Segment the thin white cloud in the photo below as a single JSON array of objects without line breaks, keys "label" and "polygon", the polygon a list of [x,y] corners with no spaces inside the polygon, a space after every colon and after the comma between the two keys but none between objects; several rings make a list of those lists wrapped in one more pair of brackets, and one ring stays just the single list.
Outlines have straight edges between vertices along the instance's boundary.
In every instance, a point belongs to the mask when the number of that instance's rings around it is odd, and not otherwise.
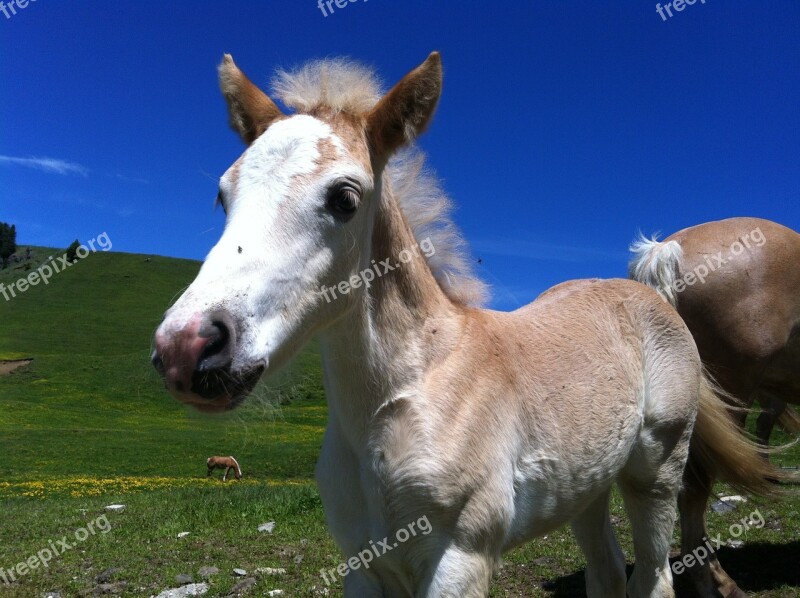
[{"label": "thin white cloud", "polygon": [[84,177],[88,177],[89,169],[79,164],[59,159],[44,157],[19,157],[0,155],[0,163],[15,165],[41,170],[46,172],[64,175],[77,174]]}]

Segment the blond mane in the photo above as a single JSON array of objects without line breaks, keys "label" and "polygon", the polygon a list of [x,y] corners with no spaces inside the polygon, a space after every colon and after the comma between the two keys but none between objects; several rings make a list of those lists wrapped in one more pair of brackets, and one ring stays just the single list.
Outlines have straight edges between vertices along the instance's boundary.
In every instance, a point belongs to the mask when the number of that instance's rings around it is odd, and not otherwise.
[{"label": "blond mane", "polygon": [[298,112],[307,113],[322,107],[329,108],[336,112],[349,112],[355,114],[361,114],[370,110],[382,96],[382,86],[372,70],[362,65],[344,58],[333,58],[311,61],[291,71],[279,69],[272,81],[272,94],[288,107]]},{"label": "blond mane", "polygon": [[[390,160],[384,175],[418,242],[429,238],[436,252],[426,259],[439,285],[451,300],[460,304],[475,306],[484,305],[488,299],[488,286],[473,273],[472,261],[467,244],[451,217],[453,205],[434,174],[425,165],[425,155],[412,147],[400,152]],[[312,61],[292,71],[278,70],[272,82],[272,94],[286,106],[300,113],[307,113],[323,108],[337,112],[346,112],[359,115],[369,111],[383,95],[382,87],[374,72],[365,66],[343,58]]]}]

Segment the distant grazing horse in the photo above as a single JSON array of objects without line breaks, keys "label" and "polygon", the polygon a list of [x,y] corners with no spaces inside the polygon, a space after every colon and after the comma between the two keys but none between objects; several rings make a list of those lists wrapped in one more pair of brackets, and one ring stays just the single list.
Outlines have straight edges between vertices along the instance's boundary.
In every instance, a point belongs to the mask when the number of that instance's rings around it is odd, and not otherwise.
[{"label": "distant grazing horse", "polygon": [[[471,275],[461,239],[447,217],[448,201],[413,154],[392,155],[428,126],[440,94],[442,69],[436,52],[383,96],[369,70],[342,60],[316,61],[293,73],[279,73],[275,87],[283,104],[298,111],[287,116],[225,56],[219,76],[233,126],[249,147],[221,178],[218,200],[228,215],[224,232],[189,288],[167,313],[155,336],[153,361],[174,397],[209,412],[238,406],[263,374],[277,370],[312,337],[319,336],[330,417],[316,474],[331,533],[349,560],[370,565],[349,568],[343,586],[347,597],[485,597],[503,552],[570,522],[587,560],[586,584],[589,597],[618,597],[629,596],[674,596],[668,558],[682,477],[689,453],[746,491],[770,493],[769,477],[778,475],[738,429],[704,375],[693,338],[677,312],[648,287],[630,280],[572,281],[512,314],[469,307],[481,302],[483,285]],[[615,481],[621,489],[632,523],[636,565],[629,582],[609,517],[609,496]],[[490,112],[476,110],[476,119],[492,118]]]},{"label": "distant grazing horse", "polygon": [[[794,410],[783,413],[786,402],[800,403],[800,235],[788,228],[767,220],[752,218],[733,218],[699,225],[677,232],[660,243],[643,238],[631,247],[636,256],[631,263],[632,277],[653,287],[680,312],[694,336],[702,359],[723,388],[748,407],[757,398],[765,408],[758,421],[758,436],[767,445],[772,426],[777,416],[789,431],[800,431]],[[683,549],[685,553],[700,545],[702,536],[706,534],[704,514],[715,471],[698,471],[681,498]],[[712,585],[717,587],[723,596],[743,595],[713,555],[709,562],[692,570],[696,584],[704,596],[713,596]],[[740,411],[736,416],[742,426],[747,412]]]},{"label": "distant grazing horse", "polygon": [[207,459],[208,472],[207,477],[211,476],[212,472],[216,469],[226,469],[223,478],[223,482],[227,481],[227,477],[232,469],[235,473],[236,480],[242,479],[242,474],[241,469],[236,459],[232,456],[226,457],[214,456]]}]

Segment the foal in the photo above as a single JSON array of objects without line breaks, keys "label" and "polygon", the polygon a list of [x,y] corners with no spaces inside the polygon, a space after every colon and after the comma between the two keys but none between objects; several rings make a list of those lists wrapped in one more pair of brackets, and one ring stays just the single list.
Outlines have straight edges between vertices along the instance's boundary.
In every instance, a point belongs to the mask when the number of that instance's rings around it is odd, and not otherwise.
[{"label": "foal", "polygon": [[[771,221],[754,218],[732,218],[699,225],[677,232],[660,243],[642,238],[631,247],[635,257],[631,264],[632,277],[653,287],[678,310],[693,334],[703,361],[726,391],[748,408],[757,398],[765,408],[758,422],[758,437],[767,445],[772,423],[788,402],[800,404],[800,234]],[[681,499],[683,551],[687,552],[700,545],[706,531],[704,515],[714,478],[714,471],[694,468]],[[715,554],[710,560],[690,570],[702,596],[717,596],[716,589],[724,596],[745,596],[719,564]],[[789,431],[796,430],[796,414],[788,409],[782,420]],[[747,411],[741,410],[735,415],[743,427]]]},{"label": "foal", "polygon": [[[174,397],[205,411],[232,409],[246,397],[262,374],[273,373],[314,336],[320,337],[329,418],[316,475],[331,533],[349,561],[343,587],[347,597],[485,597],[503,552],[570,522],[587,559],[586,582],[589,597],[625,597],[647,597],[673,597],[668,557],[682,476],[689,452],[743,488],[766,493],[773,471],[738,430],[704,376],[695,344],[681,317],[650,288],[630,280],[577,281],[560,286],[512,314],[480,309],[482,284],[472,276],[462,242],[447,216],[448,201],[416,159],[397,160],[394,154],[428,126],[439,98],[443,71],[436,52],[383,96],[369,71],[341,60],[315,62],[294,73],[280,73],[275,88],[283,104],[297,111],[287,116],[225,56],[219,71],[232,125],[249,147],[220,180],[219,202],[228,214],[225,230],[192,284],[167,313],[156,334],[153,361]],[[632,524],[636,565],[630,581],[609,520],[608,501],[615,481],[621,489]],[[424,520],[431,533],[409,534],[410,524]],[[378,544],[390,547],[374,558]]]},{"label": "foal", "polygon": [[208,470],[207,477],[210,477],[214,469],[226,469],[223,478],[223,482],[227,482],[227,477],[232,469],[235,473],[236,480],[242,479],[242,474],[241,469],[236,459],[232,456],[226,457],[214,456],[207,459],[207,464]]}]

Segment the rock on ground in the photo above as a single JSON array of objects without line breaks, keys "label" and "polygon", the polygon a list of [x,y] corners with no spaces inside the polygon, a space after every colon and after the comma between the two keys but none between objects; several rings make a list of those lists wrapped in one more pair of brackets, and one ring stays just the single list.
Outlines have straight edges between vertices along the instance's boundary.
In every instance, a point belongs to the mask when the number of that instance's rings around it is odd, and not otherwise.
[{"label": "rock on ground", "polygon": [[183,586],[179,588],[165,590],[154,598],[185,598],[205,595],[209,590],[209,585],[206,583],[200,583],[196,584],[192,584]]},{"label": "rock on ground", "polygon": [[258,531],[261,532],[268,533],[272,533],[275,527],[276,523],[274,521],[270,521],[272,522],[265,523],[259,526],[258,527]]}]

